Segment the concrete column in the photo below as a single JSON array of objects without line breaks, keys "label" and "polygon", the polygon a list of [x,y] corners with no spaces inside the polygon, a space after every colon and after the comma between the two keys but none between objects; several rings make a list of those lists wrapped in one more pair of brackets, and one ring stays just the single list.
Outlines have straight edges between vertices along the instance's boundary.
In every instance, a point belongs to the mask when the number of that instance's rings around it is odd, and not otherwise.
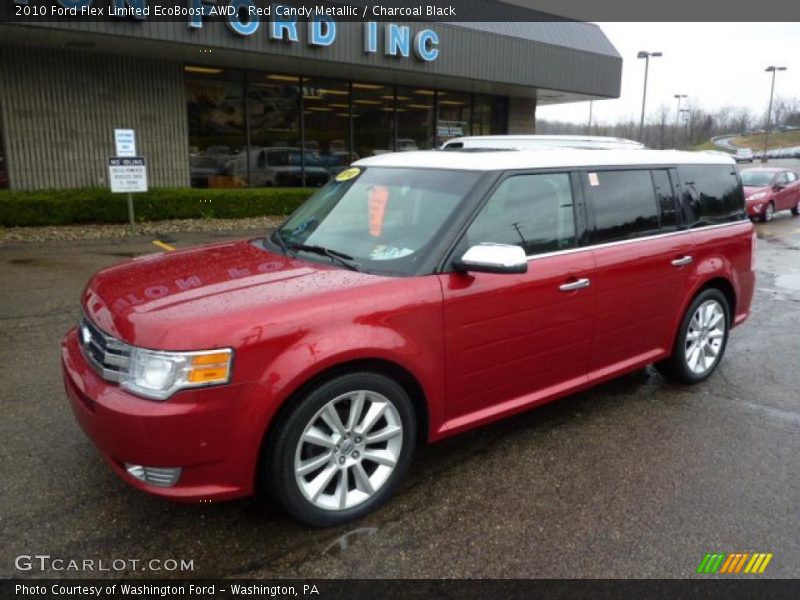
[{"label": "concrete column", "polygon": [[509,97],[509,104],[508,134],[535,134],[536,104],[536,99],[531,98]]}]

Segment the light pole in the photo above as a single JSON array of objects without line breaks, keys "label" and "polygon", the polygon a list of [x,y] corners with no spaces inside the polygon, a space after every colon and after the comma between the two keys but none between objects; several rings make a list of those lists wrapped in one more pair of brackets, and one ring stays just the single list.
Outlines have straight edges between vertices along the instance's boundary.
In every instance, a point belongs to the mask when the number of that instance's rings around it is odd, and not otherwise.
[{"label": "light pole", "polygon": [[685,94],[675,94],[674,96],[677,100],[676,124],[675,135],[675,145],[677,149],[680,141],[680,123],[681,103],[681,99],[689,97]]},{"label": "light pole", "polygon": [[688,140],[688,134],[689,124],[691,117],[691,109],[680,109],[679,112],[683,114],[685,118],[684,121],[685,121],[684,128],[684,132]]},{"label": "light pole", "polygon": [[592,119],[593,105],[593,101],[589,101],[589,111],[588,128],[587,135],[591,135]]},{"label": "light pole", "polygon": [[764,72],[771,72],[772,74],[771,90],[766,123],[765,132],[764,150],[761,159],[762,164],[767,162],[768,143],[768,139],[771,117],[771,111],[773,99],[775,83],[775,76],[777,71],[784,71],[788,69],[784,67],[769,66]]},{"label": "light pole", "polygon": [[645,58],[645,67],[644,86],[643,93],[642,108],[639,131],[639,141],[643,141],[643,127],[644,123],[648,75],[649,65],[649,57],[661,57],[663,52],[657,52],[639,51],[636,57],[640,59]]}]

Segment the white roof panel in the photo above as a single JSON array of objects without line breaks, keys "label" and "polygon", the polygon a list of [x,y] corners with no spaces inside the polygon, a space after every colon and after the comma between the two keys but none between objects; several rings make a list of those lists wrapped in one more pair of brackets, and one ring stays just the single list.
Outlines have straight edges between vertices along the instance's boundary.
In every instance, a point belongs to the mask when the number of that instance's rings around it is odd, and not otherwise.
[{"label": "white roof panel", "polygon": [[438,150],[390,153],[357,160],[353,165],[367,167],[371,166],[450,169],[485,171],[548,168],[568,168],[600,166],[627,166],[689,164],[714,164],[735,165],[733,158],[703,153],[666,150],[590,150],[555,148],[542,148],[516,151],[485,151],[471,152]]}]

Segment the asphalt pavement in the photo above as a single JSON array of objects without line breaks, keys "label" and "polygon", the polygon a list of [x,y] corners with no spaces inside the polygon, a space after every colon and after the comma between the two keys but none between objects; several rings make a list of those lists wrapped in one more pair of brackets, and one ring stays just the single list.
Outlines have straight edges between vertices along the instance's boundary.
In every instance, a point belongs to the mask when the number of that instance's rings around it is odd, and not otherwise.
[{"label": "asphalt pavement", "polygon": [[[177,505],[136,491],[113,475],[73,419],[63,391],[59,363],[61,335],[77,321],[79,294],[92,271],[157,249],[149,239],[2,245],[0,249],[0,373],[2,508],[0,515],[0,576],[289,577],[691,577],[706,552],[766,552],[775,554],[763,577],[800,577],[800,283],[800,219],[780,212],[772,223],[758,225],[758,281],[751,319],[732,333],[725,360],[708,382],[690,388],[668,383],[650,368],[520,416],[421,449],[399,494],[383,508],[356,524],[328,530],[306,529],[263,500],[246,500],[214,505]],[[16,556],[37,554],[68,560],[92,560],[96,571],[16,569]],[[173,244],[179,248],[242,234],[178,234]],[[140,561],[191,560],[192,571],[153,570]],[[136,560],[136,567],[97,572],[98,566]]]}]

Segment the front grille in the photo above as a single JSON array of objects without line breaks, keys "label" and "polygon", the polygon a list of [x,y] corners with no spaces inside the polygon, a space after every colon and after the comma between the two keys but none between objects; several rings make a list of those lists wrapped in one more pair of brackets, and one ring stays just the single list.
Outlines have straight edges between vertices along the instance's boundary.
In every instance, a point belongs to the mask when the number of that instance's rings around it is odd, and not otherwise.
[{"label": "front grille", "polygon": [[84,355],[89,363],[100,376],[107,381],[120,382],[129,371],[131,347],[123,342],[105,333],[93,324],[88,318],[84,316],[79,327],[79,342]]}]

